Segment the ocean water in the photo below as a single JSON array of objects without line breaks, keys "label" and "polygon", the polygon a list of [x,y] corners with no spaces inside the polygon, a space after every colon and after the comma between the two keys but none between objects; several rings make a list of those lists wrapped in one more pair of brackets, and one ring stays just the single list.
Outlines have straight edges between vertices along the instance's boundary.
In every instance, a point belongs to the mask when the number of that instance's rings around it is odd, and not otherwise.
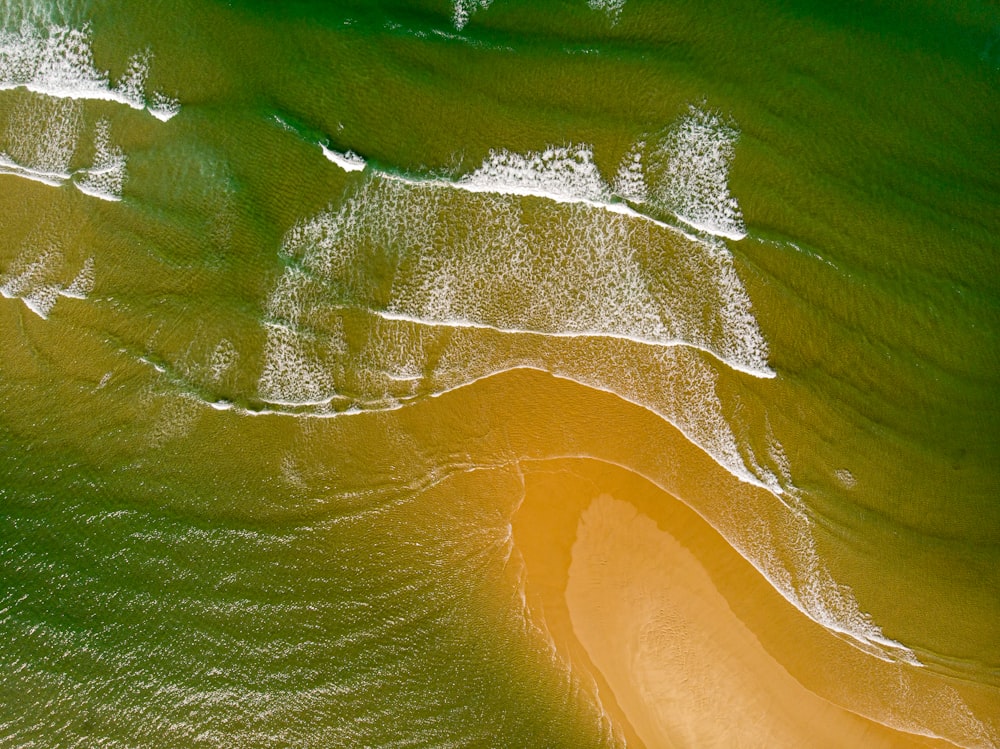
[{"label": "ocean water", "polygon": [[[523,606],[510,522],[536,460],[603,460],[645,477],[691,507],[803,614],[898,673],[899,689],[871,706],[861,685],[844,685],[847,706],[881,723],[967,747],[1000,743],[1000,11],[990,2],[845,3],[622,0],[331,2],[4,0],[0,5],[0,647],[0,746],[620,746],[624,738],[580,673]],[[718,492],[715,474],[687,478],[659,446],[676,437],[748,489],[737,497]]]}]

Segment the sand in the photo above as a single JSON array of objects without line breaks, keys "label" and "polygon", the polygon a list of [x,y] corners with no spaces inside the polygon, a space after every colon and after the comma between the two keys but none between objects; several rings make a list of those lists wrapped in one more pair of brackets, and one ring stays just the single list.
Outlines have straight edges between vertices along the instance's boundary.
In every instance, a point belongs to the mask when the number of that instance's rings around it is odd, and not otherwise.
[{"label": "sand", "polygon": [[[827,698],[831,692],[859,696],[851,705],[879,702],[866,692],[880,689],[879,679],[899,666],[874,660],[834,637],[791,606],[705,522],[678,501],[623,469],[587,460],[564,459],[538,462],[526,474],[526,495],[513,518],[514,538],[525,564],[529,611],[548,629],[556,647],[577,671],[592,678],[594,693],[630,747],[867,747],[952,746],[947,742],[894,729],[860,715]],[[844,684],[846,674],[857,674],[858,682]],[[823,673],[829,672],[831,684],[824,684]]]},{"label": "sand", "polygon": [[648,747],[892,746],[870,723],[809,692],[766,652],[752,632],[736,616],[696,558],[677,541],[629,503],[602,494],[583,512],[573,550],[566,595],[573,631],[609,683],[631,724]]}]

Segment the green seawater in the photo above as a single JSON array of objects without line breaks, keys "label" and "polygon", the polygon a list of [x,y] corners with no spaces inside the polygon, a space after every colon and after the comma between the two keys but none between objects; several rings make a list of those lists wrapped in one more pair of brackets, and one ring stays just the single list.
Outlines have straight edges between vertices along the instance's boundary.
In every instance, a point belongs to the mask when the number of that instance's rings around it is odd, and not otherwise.
[{"label": "green seawater", "polygon": [[[597,388],[661,415],[729,472],[762,487],[762,507],[690,503],[807,615],[903,668],[921,668],[962,698],[940,709],[899,701],[918,727],[966,747],[996,744],[1000,729],[1000,9],[990,2],[847,3],[498,0],[491,2],[0,1],[0,746],[588,747],[621,745],[622,735],[593,700],[590,682],[561,659],[525,613],[511,575],[509,519],[523,491],[522,461],[568,455],[624,414],[577,411],[571,394]],[[654,437],[635,469],[656,470]],[[631,163],[646,191],[615,178]],[[551,373],[543,388],[522,369]]]}]

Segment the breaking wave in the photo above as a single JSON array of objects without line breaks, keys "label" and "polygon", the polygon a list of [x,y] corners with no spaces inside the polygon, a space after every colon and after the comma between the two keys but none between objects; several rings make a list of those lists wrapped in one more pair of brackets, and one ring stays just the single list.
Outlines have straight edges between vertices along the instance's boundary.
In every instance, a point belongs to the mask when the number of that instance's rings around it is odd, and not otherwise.
[{"label": "breaking wave", "polygon": [[56,98],[112,101],[140,110],[145,110],[161,121],[170,120],[179,110],[179,101],[162,92],[156,91],[146,96],[146,82],[152,57],[148,50],[137,52],[128,59],[125,71],[117,82],[112,82],[107,72],[98,68],[93,60],[92,33],[88,26],[77,28],[54,24],[40,28],[23,21],[16,31],[0,29],[0,90],[21,88]]},{"label": "breaking wave", "polygon": [[10,299],[20,299],[33,313],[46,320],[60,297],[85,299],[94,287],[94,259],[88,256],[79,267],[67,259],[62,246],[56,242],[39,245],[27,244],[19,255],[0,277],[0,295]]},{"label": "breaking wave", "polygon": [[126,158],[122,149],[111,142],[111,126],[107,119],[96,121],[93,134],[93,162],[92,166],[75,168],[71,165],[87,133],[78,101],[44,97],[30,98],[13,108],[4,128],[0,130],[0,174],[8,174],[55,187],[71,184],[85,194],[107,201],[120,201],[126,176]]},{"label": "breaking wave", "polygon": [[[411,398],[443,392],[496,373],[524,367],[541,369],[613,393],[651,409],[678,427],[729,471],[750,483],[778,487],[769,472],[749,470],[714,392],[717,365],[762,378],[775,376],[767,364],[767,347],[727,246],[709,233],[690,234],[632,209],[600,173],[589,146],[573,145],[522,154],[492,151],[480,168],[454,180],[422,180],[370,170],[339,207],[303,221],[286,234],[281,252],[289,265],[269,297],[264,328],[266,340],[257,396],[275,406],[346,410],[393,407]],[[345,329],[364,326],[366,345],[353,344]],[[641,154],[632,159],[642,169]]]}]

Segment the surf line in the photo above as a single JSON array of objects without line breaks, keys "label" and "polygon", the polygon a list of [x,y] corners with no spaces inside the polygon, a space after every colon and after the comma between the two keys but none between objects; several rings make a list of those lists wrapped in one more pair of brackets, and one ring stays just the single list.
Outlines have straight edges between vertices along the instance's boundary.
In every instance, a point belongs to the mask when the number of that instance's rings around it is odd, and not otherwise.
[{"label": "surf line", "polygon": [[329,148],[324,143],[318,143],[319,146],[325,158],[346,172],[353,172],[362,171],[367,167],[367,162],[361,157],[349,150],[343,153],[337,151]]},{"label": "surf line", "polygon": [[477,329],[490,331],[505,335],[516,335],[563,339],[596,339],[619,340],[653,347],[670,348],[683,346],[697,350],[710,356],[732,370],[760,379],[774,379],[778,374],[768,367],[757,367],[730,360],[707,346],[682,339],[666,339],[662,340],[596,330],[566,331],[545,331],[508,327],[501,327],[481,322],[462,319],[430,319],[395,311],[348,305],[330,305],[334,309],[345,311],[360,311],[387,321],[408,323],[428,327],[440,327],[456,329]]},{"label": "surf line", "polygon": [[180,105],[175,99],[164,96],[155,96],[152,102],[134,98],[113,88],[102,88],[96,85],[86,88],[77,89],[56,87],[34,82],[18,83],[0,83],[0,91],[22,88],[32,93],[59,99],[102,101],[124,105],[134,110],[145,111],[161,122],[167,122],[180,112]]},{"label": "surf line", "polygon": [[[617,202],[605,201],[583,196],[544,190],[534,187],[475,181],[467,178],[452,181],[434,178],[425,179],[406,176],[378,170],[374,170],[378,176],[385,179],[419,187],[423,186],[448,188],[476,194],[484,193],[522,197],[534,197],[562,204],[579,204],[646,222],[679,235],[692,242],[706,243],[706,237],[689,233],[676,226],[654,218],[638,211],[625,202]],[[716,234],[706,231],[709,235],[730,238],[723,234]]]},{"label": "surf line", "polygon": [[20,89],[57,99],[110,101],[140,111],[145,110],[160,122],[166,122],[180,112],[179,100],[157,90],[147,97],[144,91],[153,55],[149,49],[131,55],[127,60],[125,72],[114,86],[107,71],[100,70],[93,59],[93,32],[89,23],[77,28],[55,24],[46,24],[44,28],[34,28],[26,20],[16,33],[0,29],[0,91]]},{"label": "surf line", "polygon": [[[779,499],[784,490],[779,485],[761,480],[747,469],[740,471],[721,462],[718,457],[701,445],[698,439],[663,413],[648,405],[628,397],[612,389],[596,385],[565,374],[535,366],[523,364],[496,370],[435,392],[413,396],[375,407],[355,406],[346,410],[330,412],[292,412],[269,408],[257,410],[240,406],[229,401],[209,401],[187,392],[186,397],[216,411],[230,411],[242,416],[271,416],[314,419],[326,419],[374,414],[399,410],[424,399],[439,398],[504,374],[520,371],[534,371],[596,391],[604,392],[626,403],[639,407],[674,427],[693,445],[701,450],[718,465],[739,480],[763,490]],[[808,618],[868,655],[890,663],[904,662],[917,667],[923,666],[909,647],[886,636],[876,627],[871,632],[865,632],[851,622],[838,621],[831,611],[812,611],[793,590],[786,589],[779,578],[730,542],[731,546],[759,572],[783,598]],[[653,477],[636,468],[594,455],[584,454],[567,454],[539,459],[566,458],[589,459],[620,467],[642,477],[666,493],[670,491]],[[166,369],[147,358],[139,357],[140,361],[163,374]],[[306,406],[304,403],[280,403],[270,400],[267,405]]]},{"label": "surf line", "polygon": [[[800,613],[860,652],[890,664],[923,667],[913,651],[905,645],[884,635],[873,622],[859,628],[855,622],[838,620],[830,611],[815,611],[805,604],[794,588],[790,588],[776,575],[739,544],[720,532],[730,548],[751,565],[784,600]],[[306,418],[331,418],[398,410],[423,397],[440,397],[451,391],[468,387],[476,382],[519,369],[537,371],[596,390],[601,390],[662,417],[650,408],[614,392],[533,366],[518,366],[484,375],[451,388],[377,410],[359,409],[334,413],[292,413],[274,410],[250,410],[227,402],[222,406],[193,397],[195,401],[217,410],[230,410],[239,415],[258,416],[280,416]],[[642,478],[664,493],[675,496],[660,480],[640,469],[615,460],[588,453],[561,453],[543,456],[521,456],[511,460],[492,463],[471,463],[449,466],[452,472],[469,472],[510,468],[522,475],[529,464],[542,464],[551,460],[589,460],[617,467]],[[953,743],[950,739],[923,726],[902,727],[872,713],[841,705],[846,710],[883,725],[912,734],[937,738]],[[448,476],[433,476],[425,482],[406,486],[409,491],[421,491],[440,482]],[[694,506],[676,497],[718,532],[718,528]],[[750,481],[756,486],[774,494],[776,488]],[[159,370],[158,366],[147,360],[143,362]]]},{"label": "surf line", "polygon": [[67,172],[48,171],[24,166],[15,162],[4,154],[0,152],[0,175],[7,175],[19,177],[54,187],[61,187],[69,183],[86,195],[110,202],[120,202],[123,198],[116,194],[95,189],[76,181],[73,177],[101,176],[110,174],[124,165],[118,163],[108,166],[85,168]]},{"label": "surf line", "polygon": [[[315,410],[333,407],[336,400],[344,403],[345,397],[336,393],[327,398],[296,401],[264,398],[254,399],[265,408],[252,408],[226,400],[210,400],[189,391],[183,395],[216,411],[229,411],[246,416],[277,416],[313,419],[331,419],[396,411],[426,400],[440,398],[502,375],[522,371],[538,372],[595,391],[603,392],[631,405],[638,407],[675,428],[692,444],[707,455],[711,460],[740,481],[769,492],[779,499],[785,491],[776,480],[768,481],[757,476],[748,468],[725,460],[704,445],[703,441],[668,415],[648,404],[630,397],[609,387],[593,383],[556,370],[525,363],[517,363],[475,376],[430,392],[366,402],[353,401],[349,407],[341,410]],[[139,361],[154,368],[160,374],[167,374],[165,367],[145,357],[138,357]],[[313,409],[299,411],[285,410],[294,408]]]},{"label": "surf line", "polygon": [[73,174],[69,172],[62,172],[42,170],[23,166],[10,159],[6,154],[0,153],[0,174],[6,174],[20,177],[55,187],[60,187],[70,180]]},{"label": "surf line", "polygon": [[[532,187],[474,180],[466,176],[454,181],[436,178],[422,178],[403,175],[372,167],[372,172],[380,178],[418,187],[441,187],[477,194],[490,194],[532,197],[564,204],[579,204],[649,223],[683,237],[692,242],[706,243],[706,236],[734,240],[744,239],[745,235],[715,230],[677,215],[677,220],[704,234],[693,234],[677,226],[652,217],[635,209],[625,201],[609,201]],[[331,149],[322,143],[317,143],[325,158],[346,172],[364,171],[368,165],[364,159],[353,152],[342,153]]]},{"label": "surf line", "polygon": [[767,491],[779,499],[784,490],[776,481],[767,482],[756,476],[745,466],[730,465],[704,446],[699,439],[669,416],[650,405],[627,396],[609,387],[600,385],[560,372],[528,364],[516,364],[477,376],[455,385],[421,396],[414,396],[402,402],[407,405],[422,398],[438,398],[503,374],[521,371],[531,371],[543,373],[555,379],[573,383],[593,391],[602,392],[614,397],[621,401],[637,407],[651,414],[676,429],[693,445],[703,452],[715,463],[742,482]]}]

